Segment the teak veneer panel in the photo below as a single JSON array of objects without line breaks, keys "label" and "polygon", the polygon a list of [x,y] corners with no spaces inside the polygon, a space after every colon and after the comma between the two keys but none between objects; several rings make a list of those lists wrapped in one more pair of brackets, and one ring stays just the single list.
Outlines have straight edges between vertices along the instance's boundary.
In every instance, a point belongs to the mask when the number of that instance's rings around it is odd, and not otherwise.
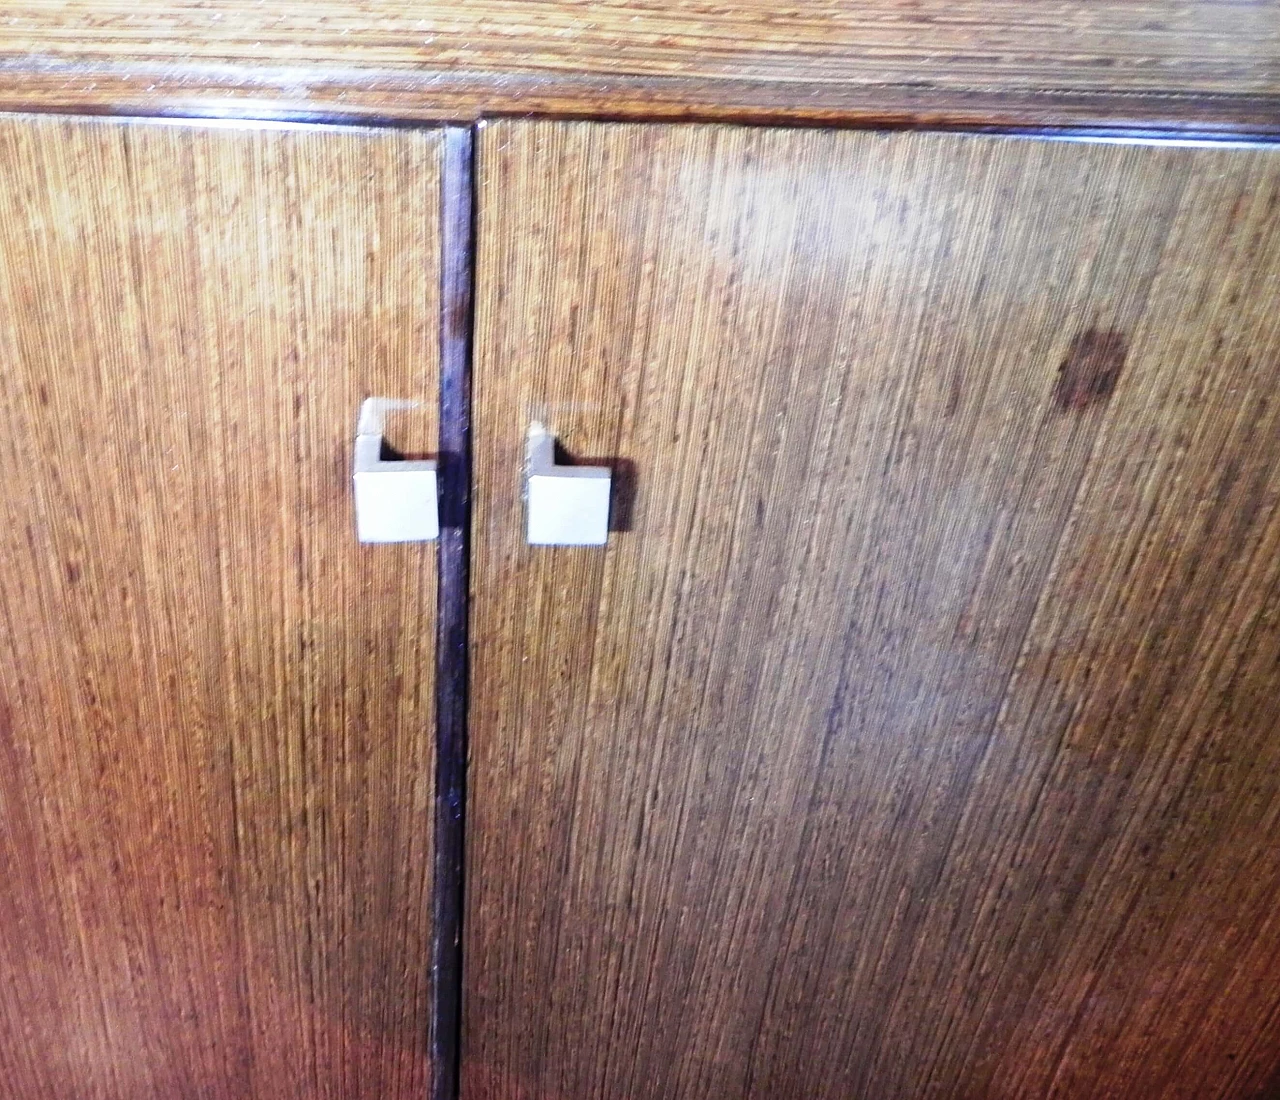
[{"label": "teak veneer panel", "polygon": [[358,547],[349,497],[351,443],[360,399],[373,393],[422,399],[422,411],[393,426],[401,446],[431,451],[436,443],[439,137],[431,132],[240,129],[10,118],[0,120],[0,822],[0,1093],[21,1099],[424,1097],[427,1085],[435,571],[431,547]]},{"label": "teak veneer panel", "polygon": [[[1280,724],[1273,695],[1280,668],[1280,309],[1280,157],[1273,153],[948,136],[513,122],[486,126],[480,145],[472,710],[464,1096],[484,1098],[1221,1097],[1272,1095],[1280,1081]],[[525,547],[519,473],[528,421],[544,420],[576,458],[617,463],[619,525],[604,550]]]},{"label": "teak veneer panel", "polygon": [[496,113],[706,115],[812,118],[916,118],[1037,125],[1147,124],[1275,130],[1280,123],[1280,4],[1275,0],[1130,0],[1047,4],[1033,0],[896,0],[721,3],[619,0],[487,0],[469,3],[322,0],[269,4],[256,0],[172,0],[143,4],[109,0],[28,0],[0,16],[0,101],[11,107],[34,105],[158,111],[276,110],[465,119]]}]

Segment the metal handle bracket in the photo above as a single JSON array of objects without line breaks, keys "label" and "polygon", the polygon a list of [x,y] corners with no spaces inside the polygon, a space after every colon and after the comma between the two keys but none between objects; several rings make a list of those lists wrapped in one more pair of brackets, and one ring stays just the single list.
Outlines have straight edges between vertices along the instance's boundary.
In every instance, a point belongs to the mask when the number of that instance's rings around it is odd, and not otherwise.
[{"label": "metal handle bracket", "polygon": [[439,534],[437,483],[437,462],[429,460],[392,460],[383,458],[384,421],[387,412],[416,407],[418,402],[372,397],[361,403],[354,452],[353,480],[358,540],[363,543],[386,543],[435,540]]},{"label": "metal handle bracket", "polygon": [[526,484],[527,542],[532,545],[588,546],[605,544],[607,540],[612,476],[610,468],[602,466],[565,466],[555,464],[555,438],[540,422],[530,425],[526,446]]}]

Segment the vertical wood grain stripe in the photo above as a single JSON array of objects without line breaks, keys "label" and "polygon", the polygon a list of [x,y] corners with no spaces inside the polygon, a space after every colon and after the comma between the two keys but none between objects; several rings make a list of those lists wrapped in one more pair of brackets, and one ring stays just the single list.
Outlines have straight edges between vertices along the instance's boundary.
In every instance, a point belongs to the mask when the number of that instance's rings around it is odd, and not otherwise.
[{"label": "vertical wood grain stripe", "polygon": [[468,573],[470,486],[470,383],[473,267],[473,134],[468,126],[445,129],[441,211],[440,446],[440,508],[437,661],[437,767],[436,774],[432,1049],[434,1070],[432,1100],[451,1100],[458,1095],[458,1077],[462,973],[461,924],[463,881],[468,665]]}]

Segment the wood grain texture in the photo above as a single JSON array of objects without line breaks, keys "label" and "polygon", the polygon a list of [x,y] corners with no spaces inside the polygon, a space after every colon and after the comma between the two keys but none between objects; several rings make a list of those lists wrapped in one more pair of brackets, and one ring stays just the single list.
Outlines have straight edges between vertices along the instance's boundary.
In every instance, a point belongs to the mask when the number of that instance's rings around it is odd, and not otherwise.
[{"label": "wood grain texture", "polygon": [[464,3],[322,0],[266,5],[256,0],[170,0],[142,5],[114,0],[29,0],[0,16],[0,96],[7,105],[162,110],[275,109],[461,119],[496,113],[715,115],[825,119],[920,115],[964,118],[983,103],[992,116],[1014,115],[1032,126],[1066,115],[1075,123],[1124,119],[1171,126],[1188,116],[1252,128],[1280,119],[1280,8],[1275,0],[1125,0],[1103,4],[1077,0],[1047,5],[1036,0],[804,1],[796,4],[570,0],[486,0]]},{"label": "wood grain texture", "polygon": [[501,116],[763,123],[871,128],[1026,131],[1128,137],[1275,138],[1280,135],[1280,94],[1126,93],[939,89],[927,86],[575,74],[510,74],[429,71],[307,70],[241,65],[184,65],[105,61],[65,62],[26,57],[0,62],[0,110],[198,118],[231,118],[321,122],[469,122]]},{"label": "wood grain texture", "polygon": [[570,72],[574,73],[904,84],[921,81],[964,88],[1015,87],[1223,92],[1280,92],[1280,36],[1274,3],[1245,0],[1171,2],[1127,0],[1103,6],[1076,1],[1047,7],[1029,0],[854,4],[815,0],[791,4],[607,0],[491,0],[449,4],[384,0],[312,0],[267,6],[252,0],[170,0],[141,6],[117,0],[30,0],[5,12],[0,52],[70,58],[271,62],[279,65],[456,70],[503,73]]},{"label": "wood grain texture", "polygon": [[[877,1097],[1243,1097],[1271,1095],[1280,1083],[1280,757],[1274,690],[1280,666],[1280,411],[1273,390],[1280,345],[1280,159],[1273,153],[961,137],[512,122],[485,127],[481,143],[475,418],[476,489],[464,1096],[482,1098]],[[620,523],[605,551],[524,547],[519,475],[524,430],[537,417],[579,458],[618,462]]]},{"label": "wood grain texture", "polygon": [[205,128],[4,118],[0,126],[0,772],[0,1091],[15,1098],[423,1097],[428,1075],[434,551],[419,545],[361,548],[355,542],[349,490],[351,442],[359,401],[370,393],[421,398],[424,408],[391,426],[395,443],[433,450],[436,424],[439,137],[433,133]]}]

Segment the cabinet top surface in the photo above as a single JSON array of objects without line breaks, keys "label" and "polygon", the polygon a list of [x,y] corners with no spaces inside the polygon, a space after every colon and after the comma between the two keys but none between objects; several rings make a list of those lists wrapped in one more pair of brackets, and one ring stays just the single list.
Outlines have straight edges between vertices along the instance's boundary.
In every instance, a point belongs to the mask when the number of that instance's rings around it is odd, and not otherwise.
[{"label": "cabinet top surface", "polygon": [[7,12],[0,28],[0,97],[12,105],[23,88],[30,100],[56,105],[146,103],[160,95],[169,109],[197,106],[211,96],[235,103],[266,101],[292,111],[455,117],[517,111],[664,117],[681,114],[834,119],[871,116],[1060,123],[1189,119],[1266,129],[1280,114],[1280,3],[1275,0],[1123,0],[1103,5],[1076,0],[1050,5],[1022,0],[868,0],[858,3],[806,0],[791,4],[605,0],[483,0],[473,3],[312,2],[264,6],[255,0],[173,0],[142,6],[117,0],[37,1]]}]

